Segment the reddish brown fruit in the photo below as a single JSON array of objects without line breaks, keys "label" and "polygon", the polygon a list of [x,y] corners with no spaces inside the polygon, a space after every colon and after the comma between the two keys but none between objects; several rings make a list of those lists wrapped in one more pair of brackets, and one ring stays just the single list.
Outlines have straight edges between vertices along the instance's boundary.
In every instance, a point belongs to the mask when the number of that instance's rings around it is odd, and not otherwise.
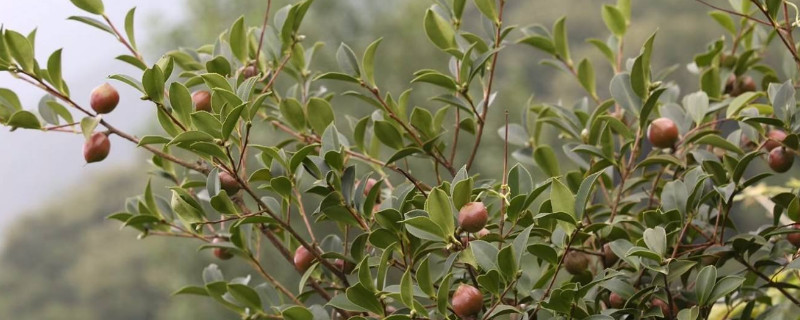
[{"label": "reddish brown fruit", "polygon": [[734,95],[732,96],[736,96],[738,95],[736,86],[736,76],[733,74],[731,74],[726,81],[724,92],[724,93]]},{"label": "reddish brown fruit", "polygon": [[483,306],[483,297],[479,290],[472,286],[464,284],[461,284],[456,290],[452,298],[451,302],[454,312],[460,317],[464,318],[476,315],[480,312]]},{"label": "reddish brown fruit", "polygon": [[767,136],[767,140],[764,144],[764,148],[768,151],[770,151],[778,147],[782,146],[782,142],[783,142],[787,135],[784,131],[775,129],[777,130],[772,130],[768,132]]},{"label": "reddish brown fruit", "polygon": [[346,274],[350,274],[355,268],[354,264],[348,261],[346,261],[342,259],[337,259],[334,261],[334,265],[337,269]]},{"label": "reddish brown fruit", "polygon": [[221,188],[226,191],[228,195],[233,195],[237,193],[240,189],[240,185],[234,176],[227,172],[220,172],[219,177]]},{"label": "reddish brown fruit", "polygon": [[365,187],[363,193],[365,196],[369,194],[369,193],[377,182],[378,181],[372,178],[369,178],[366,182]]},{"label": "reddish brown fruit", "polygon": [[89,139],[85,143],[83,149],[83,154],[86,162],[89,163],[98,162],[103,160],[107,157],[110,152],[110,141],[105,133],[100,132],[96,132],[91,135]]},{"label": "reddish brown fruit", "polygon": [[751,76],[745,76],[740,79],[739,89],[740,88],[741,93],[756,91],[757,89],[756,83],[754,81]]},{"label": "reddish brown fruit", "polygon": [[257,76],[259,74],[259,70],[256,66],[250,65],[251,66],[247,66],[240,69],[240,73],[241,73],[244,79],[249,79],[249,78]]},{"label": "reddish brown fruit", "polygon": [[196,111],[203,111],[212,112],[211,105],[211,96],[210,92],[203,90],[197,91],[192,94],[192,100],[195,106]]},{"label": "reddish brown fruit", "polygon": [[792,228],[799,232],[793,233],[791,233],[787,235],[787,240],[795,246],[800,247],[800,224],[795,224]]},{"label": "reddish brown fruit", "polygon": [[794,157],[791,153],[786,151],[785,148],[781,147],[780,148],[776,148],[769,152],[768,163],[771,169],[779,173],[783,173],[789,170],[792,166],[794,161]]},{"label": "reddish brown fruit", "polygon": [[[213,251],[214,256],[222,260],[227,260],[232,259],[233,255],[228,249],[222,248],[214,248]],[[217,237],[215,237],[212,241],[214,244],[227,242],[227,240],[223,238]]]},{"label": "reddish brown fruit", "polygon": [[655,146],[659,148],[672,148],[679,138],[678,128],[672,120],[664,117],[653,120],[649,127],[647,135],[650,142]]},{"label": "reddish brown fruit", "polygon": [[624,306],[626,301],[623,297],[618,294],[614,292],[611,292],[609,296],[609,305],[613,308],[618,308],[616,309],[623,308]]},{"label": "reddish brown fruit", "polygon": [[104,83],[103,85],[97,87],[92,91],[90,99],[90,104],[92,109],[96,112],[100,114],[105,114],[109,113],[115,109],[119,102],[119,95],[116,89],[108,83]]},{"label": "reddish brown fruit", "polygon": [[567,271],[572,274],[575,275],[583,273],[588,267],[589,262],[589,258],[584,253],[576,251],[569,251],[564,259],[564,266]]},{"label": "reddish brown fruit", "polygon": [[486,226],[488,219],[488,212],[485,206],[482,202],[471,202],[464,205],[460,210],[458,216],[458,221],[460,226],[463,230],[471,233],[478,232]]},{"label": "reddish brown fruit", "polygon": [[678,313],[677,306],[673,305],[671,312],[670,313],[670,308],[668,303],[667,303],[662,300],[654,298],[651,301],[652,306],[657,307],[661,309],[663,315],[668,318],[674,318],[677,314]]},{"label": "reddish brown fruit", "polygon": [[611,244],[607,243],[603,245],[603,255],[604,265],[607,267],[614,265],[619,259],[617,255],[611,250],[610,245]]},{"label": "reddish brown fruit", "polygon": [[305,247],[301,246],[296,249],[294,254],[293,261],[295,266],[298,271],[304,272],[308,270],[314,262],[315,258],[312,253],[308,251]]}]

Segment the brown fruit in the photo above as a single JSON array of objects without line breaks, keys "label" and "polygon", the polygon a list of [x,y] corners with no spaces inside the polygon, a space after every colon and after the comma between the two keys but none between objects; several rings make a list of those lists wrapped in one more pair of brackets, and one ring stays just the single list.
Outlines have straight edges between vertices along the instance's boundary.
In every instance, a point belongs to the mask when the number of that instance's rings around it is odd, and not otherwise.
[{"label": "brown fruit", "polygon": [[116,89],[108,83],[104,83],[104,84],[97,87],[91,92],[90,103],[92,109],[96,112],[100,114],[105,114],[109,113],[115,109],[119,102],[119,95]]},{"label": "brown fruit", "polygon": [[[214,256],[222,260],[227,260],[232,259],[233,255],[228,249],[222,248],[214,248],[213,251]],[[219,237],[215,237],[212,241],[214,244],[227,242],[227,240],[223,238]]]},{"label": "brown fruit", "polygon": [[768,132],[767,136],[767,140],[764,144],[764,148],[768,151],[770,151],[778,147],[782,146],[782,142],[783,142],[787,135],[784,131],[775,129],[777,130],[772,130]]},{"label": "brown fruit", "polygon": [[476,315],[480,312],[483,306],[483,296],[477,288],[466,284],[461,284],[456,290],[453,295],[451,302],[454,312],[460,317],[464,318]]},{"label": "brown fruit", "polygon": [[249,79],[249,78],[257,76],[259,73],[259,71],[257,67],[253,65],[249,65],[240,69],[240,72],[244,79]]},{"label": "brown fruit", "polygon": [[662,300],[655,298],[654,297],[651,301],[651,305],[655,307],[659,307],[661,310],[663,315],[667,318],[672,318],[676,316],[678,312],[677,308],[674,304],[670,311],[670,309],[669,304],[665,302]]},{"label": "brown fruit", "polygon": [[588,268],[589,258],[584,253],[576,251],[569,251],[564,259],[564,266],[567,271],[572,274],[575,275],[582,273]]},{"label": "brown fruit", "polygon": [[731,74],[726,81],[724,92],[724,93],[734,95],[732,96],[737,96],[739,92],[735,92],[737,88],[736,87],[736,76],[733,74]]},{"label": "brown fruit", "polygon": [[623,297],[616,293],[615,292],[611,292],[609,296],[609,305],[613,308],[618,308],[616,309],[623,308],[624,306],[626,301]]},{"label": "brown fruit", "polygon": [[788,171],[792,167],[794,159],[793,155],[785,150],[785,148],[782,147],[773,149],[769,154],[768,161],[770,168],[776,172],[781,173]]},{"label": "brown fruit", "polygon": [[791,233],[787,235],[787,240],[795,246],[800,248],[800,224],[795,224],[792,228],[799,232],[793,233]]},{"label": "brown fruit", "polygon": [[298,270],[301,272],[304,272],[308,270],[315,260],[315,258],[305,247],[301,246],[296,249],[294,254],[293,261],[296,268]]},{"label": "brown fruit", "polygon": [[211,93],[202,89],[201,91],[197,91],[192,94],[192,100],[195,106],[196,111],[203,111],[212,112],[211,105]]},{"label": "brown fruit", "polygon": [[672,120],[664,117],[653,120],[649,127],[647,135],[650,142],[655,146],[659,148],[672,148],[679,138],[678,128]]},{"label": "brown fruit", "polygon": [[619,257],[611,250],[610,245],[611,244],[607,243],[603,245],[603,258],[605,267],[609,267],[615,264],[619,259]]},{"label": "brown fruit", "polygon": [[228,195],[233,195],[237,193],[240,189],[240,184],[234,176],[227,172],[220,172],[219,177],[221,188],[226,191]]},{"label": "brown fruit", "polygon": [[486,226],[488,219],[488,212],[485,206],[482,202],[471,202],[464,205],[460,210],[458,216],[458,221],[460,226],[463,230],[471,233],[478,232]]},{"label": "brown fruit", "polygon": [[341,259],[336,259],[334,262],[334,266],[339,270],[346,274],[349,274],[354,270],[355,266],[354,264],[348,261]]},{"label": "brown fruit", "polygon": [[756,83],[754,81],[751,76],[744,76],[739,79],[739,88],[740,93],[742,93],[756,91],[757,89]]},{"label": "brown fruit", "polygon": [[110,152],[110,141],[105,133],[100,132],[96,132],[91,135],[89,139],[85,143],[83,149],[83,154],[86,162],[89,163],[98,162],[103,160],[107,157]]}]

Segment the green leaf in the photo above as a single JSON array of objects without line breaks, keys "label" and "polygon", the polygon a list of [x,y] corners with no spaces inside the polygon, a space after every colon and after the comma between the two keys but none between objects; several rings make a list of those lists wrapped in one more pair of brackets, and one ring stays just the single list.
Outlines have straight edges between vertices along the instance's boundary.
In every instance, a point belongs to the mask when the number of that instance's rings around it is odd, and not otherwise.
[{"label": "green leaf", "polygon": [[418,238],[433,241],[442,241],[446,242],[447,237],[439,226],[427,217],[421,216],[407,219],[402,221],[408,232]]},{"label": "green leaf", "polygon": [[666,233],[664,227],[658,226],[654,228],[649,228],[644,231],[643,235],[643,239],[648,248],[653,251],[662,256],[666,253],[667,246],[666,239]]},{"label": "green leaf", "polygon": [[599,171],[584,179],[579,188],[575,201],[575,217],[580,220],[583,216],[587,202],[591,193],[591,189],[595,184],[598,178],[604,171]]},{"label": "green leaf", "polygon": [[764,95],[764,92],[745,92],[735,98],[728,106],[726,113],[726,118],[732,118],[736,116],[742,109],[751,102]]},{"label": "green leaf", "polygon": [[741,155],[744,153],[739,147],[718,135],[714,134],[708,134],[695,141],[696,144],[706,144],[733,152]]},{"label": "green leaf", "polygon": [[444,233],[445,237],[451,237],[455,231],[454,220],[454,215],[451,206],[450,200],[446,192],[438,187],[431,190],[425,203],[425,211],[429,213],[430,218]]},{"label": "green leaf", "polygon": [[148,135],[149,136],[143,136],[140,140],[137,146],[141,146],[153,144],[164,144],[168,143],[172,140],[170,139],[165,137]]},{"label": "green leaf", "polygon": [[479,10],[484,15],[490,20],[494,22],[498,22],[498,13],[495,0],[474,0],[476,6]]},{"label": "green leaf", "polygon": [[64,91],[62,73],[61,63],[62,59],[62,49],[58,49],[52,53],[48,59],[47,67],[47,71],[49,75],[50,81],[57,90],[63,93]]},{"label": "green leaf", "polygon": [[329,72],[320,75],[314,78],[315,82],[317,80],[323,80],[325,79],[342,81],[354,83],[358,84],[360,82],[357,78],[347,74],[334,72]]},{"label": "green leaf", "polygon": [[229,292],[234,298],[245,306],[254,310],[261,310],[261,301],[259,296],[257,292],[253,289],[245,285],[241,284],[237,284],[229,283],[227,286]]},{"label": "green leaf", "polygon": [[6,30],[4,37],[11,55],[22,69],[30,73],[35,73],[34,67],[35,65],[33,46],[29,41],[29,39],[21,34],[12,30]]},{"label": "green leaf", "polygon": [[706,306],[708,303],[713,302],[708,299],[710,298],[716,283],[717,271],[713,265],[709,265],[700,270],[696,278],[695,283],[695,292],[697,296],[699,306]]},{"label": "green leaf", "polygon": [[113,35],[115,35],[114,31],[108,25],[104,23],[99,20],[89,17],[81,16],[72,16],[67,19],[70,20],[77,21],[88,25]]},{"label": "green leaf", "polygon": [[307,114],[312,115],[308,119],[308,123],[313,130],[319,134],[323,133],[328,126],[329,125],[334,122],[334,113],[332,107],[328,101],[320,98],[311,98],[308,103],[307,108]]},{"label": "green leaf", "polygon": [[707,94],[703,91],[699,91],[688,95],[684,98],[684,107],[691,116],[697,126],[702,123],[708,111],[709,107],[709,99]]},{"label": "green leaf", "polygon": [[440,73],[436,72],[427,72],[429,73],[424,73],[418,76],[411,81],[411,83],[420,82],[424,82],[433,84],[453,91],[457,90],[457,83],[450,77]]},{"label": "green leaf", "polygon": [[292,306],[285,309],[281,312],[282,319],[291,320],[311,320],[315,319],[313,314],[310,310],[303,306]]},{"label": "green leaf", "polygon": [[361,283],[359,283],[349,287],[346,291],[346,295],[348,299],[355,304],[370,311],[379,315],[383,314],[384,310],[382,305],[376,296]]},{"label": "green leaf", "polygon": [[191,114],[193,110],[193,104],[191,94],[186,86],[178,82],[174,82],[170,85],[169,92],[169,97],[171,105],[179,121],[188,127],[192,124]]},{"label": "green leaf", "polygon": [[592,64],[587,59],[583,59],[580,63],[578,67],[578,78],[582,86],[590,93],[592,97],[596,97],[595,73]]},{"label": "green leaf", "polygon": [[374,132],[376,136],[381,142],[390,147],[396,149],[401,149],[404,147],[403,140],[402,136],[396,127],[390,123],[386,121],[380,120],[382,121],[374,121]]},{"label": "green leaf", "polygon": [[249,42],[247,38],[247,31],[244,25],[244,17],[242,16],[235,21],[230,30],[230,36],[229,38],[231,50],[235,57],[237,57],[243,64],[247,62],[248,58],[248,46]]},{"label": "green leaf", "polygon": [[102,0],[70,0],[75,6],[83,10],[93,14],[102,15],[104,12],[104,6]]},{"label": "green leaf", "polygon": [[114,75],[110,75],[109,78],[112,79],[125,83],[143,93],[145,93],[143,86],[140,81],[129,76],[121,74],[116,74]]},{"label": "green leaf", "polygon": [[726,13],[719,11],[713,11],[708,14],[725,29],[733,35],[735,35],[736,31],[735,24],[732,18]]},{"label": "green leaf", "polygon": [[554,152],[550,146],[546,145],[540,145],[534,150],[533,155],[535,161],[538,166],[550,177],[555,177],[560,175],[560,168],[559,163]]},{"label": "green leaf", "polygon": [[715,285],[709,297],[708,302],[712,302],[716,301],[721,298],[726,296],[732,292],[735,291],[741,287],[745,280],[745,278],[740,276],[726,276],[718,281]]},{"label": "green leaf", "polygon": [[567,34],[567,30],[565,24],[566,17],[562,17],[555,22],[553,29],[553,37],[555,50],[558,56],[567,62],[571,62],[569,51]]},{"label": "green leaf", "polygon": [[508,280],[512,279],[516,276],[518,269],[514,251],[512,246],[508,246],[499,251],[497,258],[498,269],[503,275]]},{"label": "green leaf", "polygon": [[134,29],[134,20],[136,7],[130,9],[126,15],[125,22],[125,28],[129,43],[135,51],[137,47],[134,34],[135,34]]},{"label": "green leaf", "polygon": [[522,43],[530,45],[534,47],[551,55],[557,55],[554,43],[551,39],[544,36],[536,35],[532,35],[522,39],[517,42]]},{"label": "green leaf", "polygon": [[17,128],[36,129],[41,129],[41,124],[39,120],[36,115],[29,111],[24,110],[20,110],[12,114],[8,120],[7,125],[13,127]]},{"label": "green leaf", "polygon": [[99,123],[101,118],[97,117],[85,117],[81,120],[80,124],[82,132],[85,138],[88,139],[92,134]]},{"label": "green leaf", "polygon": [[145,70],[147,69],[147,65],[146,65],[135,57],[130,55],[121,55],[116,57],[116,59],[127,63],[141,70]]},{"label": "green leaf", "polygon": [[553,212],[563,212],[575,217],[575,197],[568,187],[561,182],[560,179],[554,179],[551,187],[551,191],[550,198]]},{"label": "green leaf", "polygon": [[174,138],[168,145],[171,145],[183,143],[190,144],[196,142],[210,142],[214,140],[212,136],[204,132],[198,131],[187,131],[182,133],[181,133]]},{"label": "green leaf", "polygon": [[710,98],[719,98],[722,92],[721,87],[721,82],[719,72],[719,70],[715,67],[708,69],[702,73],[701,78],[701,86],[702,90],[706,92]]},{"label": "green leaf", "polygon": [[604,22],[607,27],[615,36],[619,37],[623,37],[626,31],[627,26],[627,22],[624,15],[617,7],[609,5],[603,5],[602,10],[602,18]]},{"label": "green leaf", "polygon": [[478,264],[484,271],[488,271],[497,268],[497,264],[499,251],[497,248],[497,246],[481,240],[475,240],[470,242],[469,246]]},{"label": "green leaf", "polygon": [[414,307],[413,289],[410,269],[407,269],[403,275],[400,282],[400,295],[401,299],[400,299],[402,303],[410,308]]},{"label": "green leaf", "polygon": [[246,104],[243,103],[237,107],[232,110],[228,114],[223,123],[221,132],[223,140],[228,140],[233,130],[238,124],[242,113],[246,107]]},{"label": "green leaf", "polygon": [[182,295],[186,294],[193,295],[208,296],[208,293],[205,287],[191,286],[185,286],[180,289],[175,291],[170,295]]},{"label": "green leaf", "polygon": [[435,290],[431,273],[429,263],[429,257],[426,257],[420,264],[416,272],[416,277],[417,283],[421,290],[426,293],[430,297],[435,297]]},{"label": "green leaf", "polygon": [[426,34],[432,43],[440,49],[444,51],[456,47],[455,36],[455,32],[449,22],[440,16],[432,9],[428,9],[424,18],[424,25]]},{"label": "green leaf", "polygon": [[284,99],[280,104],[280,110],[281,114],[288,123],[294,128],[298,130],[304,130],[306,122],[306,117],[301,104],[297,100],[289,98],[291,99]]},{"label": "green leaf", "polygon": [[364,70],[364,77],[366,81],[370,86],[374,87],[376,83],[374,77],[375,55],[378,47],[382,40],[382,38],[379,38],[368,46],[364,54],[362,61],[362,66]]},{"label": "green leaf", "polygon": [[346,73],[355,77],[359,77],[361,75],[360,70],[357,59],[353,51],[349,46],[344,43],[341,43],[337,51],[336,56],[338,64],[342,71]]},{"label": "green leaf", "polygon": [[164,90],[165,84],[165,80],[163,72],[160,67],[156,66],[152,66],[154,68],[145,70],[142,77],[142,84],[145,92],[150,100],[159,103],[163,103]]}]

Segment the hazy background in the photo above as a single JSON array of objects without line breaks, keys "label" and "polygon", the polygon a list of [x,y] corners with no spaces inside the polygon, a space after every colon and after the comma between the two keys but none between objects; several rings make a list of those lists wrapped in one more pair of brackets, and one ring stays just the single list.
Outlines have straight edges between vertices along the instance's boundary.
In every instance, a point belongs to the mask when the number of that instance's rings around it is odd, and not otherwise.
[{"label": "hazy background", "polygon": [[[134,232],[118,230],[118,223],[105,221],[103,217],[122,208],[125,197],[141,194],[147,179],[146,154],[125,141],[112,137],[112,153],[106,161],[85,166],[82,154],[83,136],[64,133],[19,130],[0,134],[0,319],[232,319],[231,315],[203,299],[187,297],[169,298],[169,293],[184,285],[201,283],[200,270],[212,260],[206,252],[196,253],[197,243],[190,240],[148,238],[138,242]],[[373,40],[383,36],[376,74],[382,87],[397,94],[406,88],[414,70],[431,67],[444,70],[447,58],[429,43],[422,28],[422,17],[431,0],[350,0],[346,1],[315,1],[304,23],[307,45],[320,40],[326,44],[314,66],[315,70],[335,70],[335,50],[343,40],[359,53]],[[26,33],[38,26],[36,54],[44,60],[54,49],[64,47],[64,76],[77,102],[86,103],[91,89],[104,82],[109,74],[126,73],[140,78],[138,70],[112,58],[126,51],[112,36],[67,18],[71,15],[84,15],[67,0],[0,0],[0,22],[7,28]],[[137,42],[150,63],[163,53],[179,46],[195,47],[210,42],[244,12],[248,25],[257,25],[262,18],[265,1],[155,0],[128,1],[106,0],[106,11],[120,27],[128,8],[137,6]],[[675,64],[681,65],[671,78],[681,84],[684,93],[696,91],[696,76],[686,72],[685,64],[710,41],[720,36],[723,30],[706,15],[708,9],[692,1],[633,1],[633,20],[626,46],[626,57],[635,56],[644,38],[659,29],[653,60],[657,69]],[[498,72],[499,106],[517,116],[532,93],[541,101],[557,102],[559,98],[568,106],[584,94],[573,78],[537,63],[543,56],[528,46],[515,45],[502,52]],[[610,71],[598,53],[582,40],[591,37],[605,39],[608,34],[600,17],[600,5],[613,1],[586,0],[510,1],[507,22],[523,26],[539,22],[549,27],[558,17],[567,14],[573,60],[588,57],[594,62],[601,96],[606,99]],[[138,135],[154,131],[153,106],[140,101],[137,93],[114,81],[124,102],[106,119],[119,128]],[[43,93],[2,73],[0,87],[15,89],[26,108],[35,108]],[[499,125],[500,113],[493,113],[484,139],[485,155],[497,154],[502,144],[495,132]],[[355,99],[336,97],[333,105],[362,115],[372,110]],[[481,172],[498,172],[497,159],[485,156],[476,162]],[[224,274],[240,276],[249,272],[236,262],[222,262]],[[416,90],[413,103],[434,108],[438,106],[426,101],[425,90]],[[471,6],[466,16],[475,19],[478,15]],[[287,2],[275,0],[275,10]],[[281,260],[274,267],[290,268]],[[520,38],[518,32],[508,39]],[[270,140],[264,135],[254,139]]]}]

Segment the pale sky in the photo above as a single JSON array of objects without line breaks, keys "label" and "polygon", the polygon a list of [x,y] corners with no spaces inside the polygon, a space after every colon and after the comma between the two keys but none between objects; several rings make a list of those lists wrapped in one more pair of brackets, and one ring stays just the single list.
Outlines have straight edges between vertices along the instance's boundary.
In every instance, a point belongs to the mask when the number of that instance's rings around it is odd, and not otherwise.
[{"label": "pale sky", "polygon": [[[73,6],[69,0],[0,0],[0,23],[6,28],[26,34],[38,26],[35,53],[40,64],[45,64],[49,55],[58,48],[64,48],[62,55],[63,77],[70,86],[73,99],[88,108],[88,99],[91,89],[107,81],[120,90],[121,102],[115,111],[104,118],[123,131],[135,133],[144,127],[152,112],[153,106],[140,100],[138,92],[121,83],[106,78],[110,74],[123,73],[140,77],[139,70],[113,58],[119,55],[127,53],[122,45],[109,34],[75,21],[65,20],[71,15],[90,15]],[[103,172],[130,165],[137,159],[133,154],[143,152],[135,149],[133,144],[116,137],[111,138],[111,153],[105,161],[85,166],[82,154],[83,136],[75,134],[21,129],[11,132],[5,127],[0,127],[0,209],[0,233],[14,218],[40,207],[45,203],[38,200],[64,196],[68,198],[71,187]],[[129,0],[105,0],[106,12],[119,28],[123,28],[125,15],[128,9],[135,6],[137,19],[136,32],[139,49],[146,48],[148,29],[145,22],[159,10],[166,10],[176,22],[180,20],[183,1]],[[19,96],[25,109],[36,109],[43,92],[4,73],[0,73],[0,87],[14,90]],[[79,113],[73,111],[73,116],[78,119]],[[153,53],[144,52],[152,58]]]}]

